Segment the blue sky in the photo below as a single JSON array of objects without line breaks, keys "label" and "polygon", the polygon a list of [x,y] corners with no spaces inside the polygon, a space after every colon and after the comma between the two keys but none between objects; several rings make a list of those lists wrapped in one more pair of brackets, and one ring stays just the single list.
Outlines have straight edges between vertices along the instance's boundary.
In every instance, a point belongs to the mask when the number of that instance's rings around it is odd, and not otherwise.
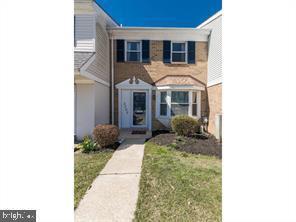
[{"label": "blue sky", "polygon": [[155,27],[195,27],[220,10],[222,6],[222,0],[96,0],[96,2],[120,24],[124,26],[132,26]]}]

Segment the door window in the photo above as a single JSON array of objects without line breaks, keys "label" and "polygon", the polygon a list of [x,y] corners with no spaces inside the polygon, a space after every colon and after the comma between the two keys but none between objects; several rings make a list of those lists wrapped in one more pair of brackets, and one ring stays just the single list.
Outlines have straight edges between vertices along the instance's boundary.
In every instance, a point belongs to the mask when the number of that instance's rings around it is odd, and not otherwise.
[{"label": "door window", "polygon": [[146,93],[144,92],[134,92],[133,95],[133,125],[136,126],[146,125]]}]

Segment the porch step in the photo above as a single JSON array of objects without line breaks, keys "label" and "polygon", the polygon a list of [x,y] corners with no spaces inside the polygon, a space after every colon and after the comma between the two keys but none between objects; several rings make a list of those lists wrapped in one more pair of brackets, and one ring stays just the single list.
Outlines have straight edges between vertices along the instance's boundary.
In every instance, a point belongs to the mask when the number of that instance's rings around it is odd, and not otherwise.
[{"label": "porch step", "polygon": [[[120,129],[120,134],[119,139],[148,139],[152,137],[152,132],[150,130],[142,129]],[[134,134],[132,132],[134,131],[144,131],[147,133],[140,134],[136,134],[138,133]]]}]

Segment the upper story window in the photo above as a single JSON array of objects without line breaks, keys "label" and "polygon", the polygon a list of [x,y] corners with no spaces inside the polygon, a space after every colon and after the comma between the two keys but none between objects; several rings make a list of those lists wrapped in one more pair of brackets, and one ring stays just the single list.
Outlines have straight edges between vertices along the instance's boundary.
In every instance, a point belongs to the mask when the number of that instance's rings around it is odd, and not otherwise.
[{"label": "upper story window", "polygon": [[141,41],[126,41],[126,61],[139,62],[141,61]]},{"label": "upper story window", "polygon": [[172,44],[171,49],[172,47],[171,54],[171,62],[174,63],[186,63],[187,61],[187,46],[186,42],[172,42]]}]

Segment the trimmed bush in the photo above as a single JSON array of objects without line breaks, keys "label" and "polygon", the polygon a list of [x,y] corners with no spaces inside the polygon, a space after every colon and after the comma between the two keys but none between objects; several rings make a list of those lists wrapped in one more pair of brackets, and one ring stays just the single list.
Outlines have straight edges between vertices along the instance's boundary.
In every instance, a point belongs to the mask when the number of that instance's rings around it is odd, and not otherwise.
[{"label": "trimmed bush", "polygon": [[97,148],[97,144],[93,141],[92,140],[90,137],[86,136],[85,136],[82,143],[81,142],[82,152],[87,153],[92,152],[90,151],[95,151]]},{"label": "trimmed bush", "polygon": [[200,124],[199,124],[198,120],[195,119],[189,116],[183,115],[179,115],[174,117],[173,117],[171,121],[172,130],[178,135],[183,136],[190,136],[197,132],[198,128]]},{"label": "trimmed bush", "polygon": [[114,125],[105,124],[103,125],[97,125],[94,130],[93,133],[94,140],[99,144],[102,148],[105,147],[112,145],[118,141],[119,131],[118,127]]}]

